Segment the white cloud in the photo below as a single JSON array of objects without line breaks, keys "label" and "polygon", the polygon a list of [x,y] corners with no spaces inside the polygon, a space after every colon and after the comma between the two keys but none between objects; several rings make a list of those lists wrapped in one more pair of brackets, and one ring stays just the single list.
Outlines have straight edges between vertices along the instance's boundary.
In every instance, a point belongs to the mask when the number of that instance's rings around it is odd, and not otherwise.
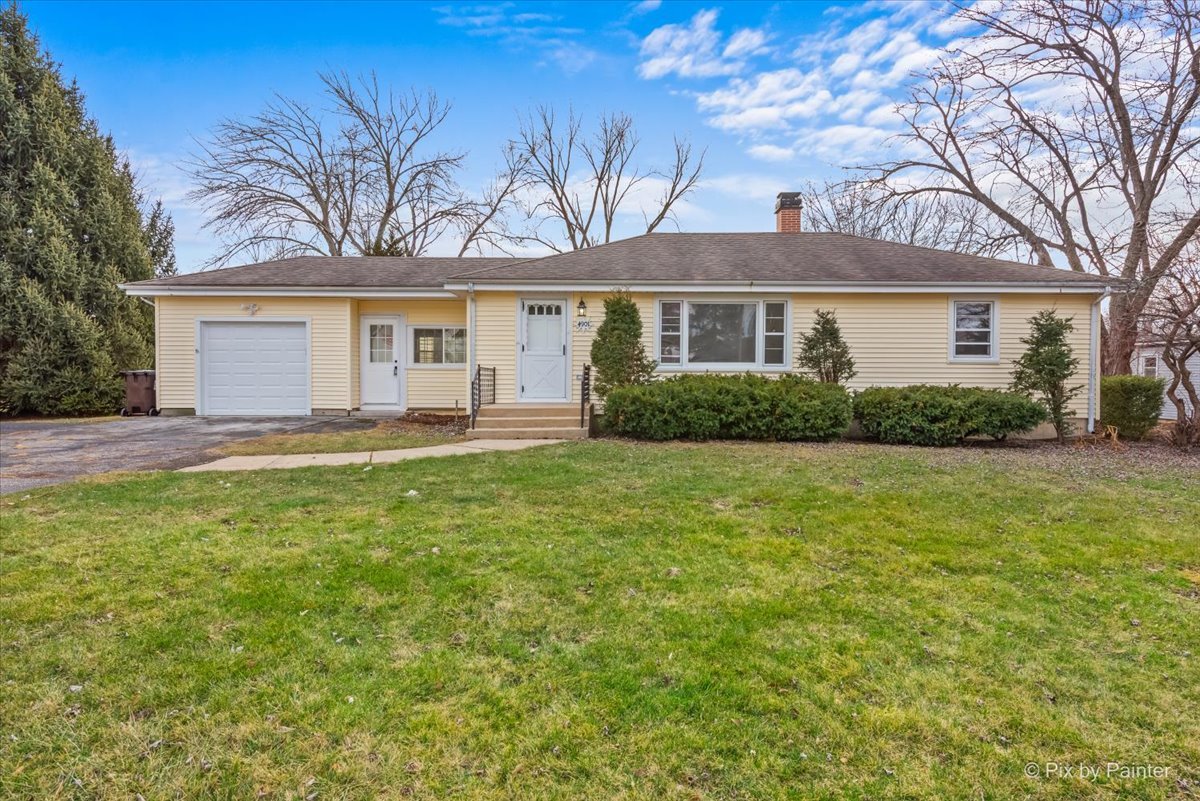
[{"label": "white cloud", "polygon": [[734,59],[766,53],[769,49],[766,45],[769,38],[767,34],[760,29],[748,29],[739,29],[730,39],[723,51],[723,58]]},{"label": "white cloud", "polygon": [[879,127],[859,125],[841,124],[808,129],[797,138],[796,147],[802,152],[843,164],[848,160],[876,155],[884,141],[892,132]]},{"label": "white cloud", "polygon": [[761,73],[751,79],[734,78],[725,88],[696,95],[700,109],[715,112],[709,121],[712,125],[726,130],[753,131],[768,128],[786,128],[790,120],[816,116],[832,99],[832,95],[825,89],[822,76],[818,73],[808,73],[793,68]]},{"label": "white cloud", "polygon": [[743,200],[762,201],[773,201],[779,192],[785,190],[787,181],[782,181],[779,176],[750,173],[750,174],[741,173],[714,177],[703,180],[699,188],[714,190]]},{"label": "white cloud", "polygon": [[896,101],[889,101],[878,106],[866,114],[862,119],[862,123],[873,126],[889,126],[900,122],[900,117],[896,107]]},{"label": "white cloud", "polygon": [[659,9],[662,4],[662,0],[642,0],[633,6],[632,13],[635,15],[641,15],[653,12]]},{"label": "white cloud", "polygon": [[855,71],[862,62],[862,54],[847,52],[839,55],[829,67],[830,74],[836,76],[845,76]]},{"label": "white cloud", "polygon": [[872,89],[854,89],[835,97],[827,109],[828,113],[836,115],[839,120],[851,122],[860,118],[866,113],[868,108],[874,107],[884,100],[885,96],[879,92]]},{"label": "white cloud", "polygon": [[945,55],[954,37],[966,32],[950,6],[943,3],[908,3],[873,0],[858,5],[828,8],[818,29],[785,40],[778,29],[768,35],[764,26],[741,29],[725,40],[717,27],[717,10],[700,11],[688,22],[660,26],[642,41],[642,77],[723,78],[722,86],[698,88],[691,93],[710,126],[747,138],[747,154],[760,160],[779,161],[809,156],[847,163],[881,147],[884,139],[898,131],[902,121],[894,109],[913,73],[921,71]]},{"label": "white cloud", "polygon": [[747,153],[753,157],[764,161],[773,162],[784,162],[792,160],[796,154],[793,148],[776,146],[771,144],[760,144],[749,147]]},{"label": "white cloud", "polygon": [[743,29],[736,32],[722,48],[722,35],[716,28],[718,9],[707,9],[697,12],[687,24],[668,24],[656,28],[642,40],[640,49],[643,60],[639,67],[641,77],[652,80],[673,74],[683,78],[700,78],[735,75],[745,70],[745,58],[769,52],[767,32],[757,29]]},{"label": "white cloud", "polygon": [[513,12],[511,3],[474,5],[449,5],[434,7],[441,24],[461,29],[469,36],[494,39],[514,51],[534,51],[542,55],[537,64],[553,64],[569,74],[580,71],[598,59],[600,53],[582,44],[584,29],[563,24],[560,16],[542,12]]}]

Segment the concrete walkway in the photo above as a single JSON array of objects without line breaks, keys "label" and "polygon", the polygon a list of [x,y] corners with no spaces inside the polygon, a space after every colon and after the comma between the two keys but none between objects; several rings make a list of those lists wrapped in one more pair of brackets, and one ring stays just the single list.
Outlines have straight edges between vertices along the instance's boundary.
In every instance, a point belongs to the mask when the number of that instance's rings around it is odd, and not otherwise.
[{"label": "concrete walkway", "polygon": [[386,464],[410,459],[475,454],[492,451],[512,451],[562,442],[562,440],[494,440],[477,440],[461,443],[392,450],[336,453],[283,455],[232,456],[208,463],[183,468],[178,472],[236,471],[295,468],[313,466],[333,466],[359,464]]}]

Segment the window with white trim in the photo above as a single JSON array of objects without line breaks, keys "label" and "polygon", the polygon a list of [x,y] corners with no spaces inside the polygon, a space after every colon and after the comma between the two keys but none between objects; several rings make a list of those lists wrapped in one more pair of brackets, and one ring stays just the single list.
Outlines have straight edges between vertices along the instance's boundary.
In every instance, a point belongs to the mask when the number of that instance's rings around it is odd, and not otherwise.
[{"label": "window with white trim", "polygon": [[412,332],[412,365],[460,365],[466,363],[466,330],[460,327],[413,327]]},{"label": "window with white trim", "polygon": [[780,300],[659,300],[656,329],[658,364],[668,367],[691,367],[709,369],[786,368],[788,358],[788,302]]},{"label": "window with white trim", "polygon": [[992,360],[996,358],[995,323],[995,302],[982,300],[965,300],[952,302],[951,336],[951,357],[956,360]]},{"label": "window with white trim", "polygon": [[1147,355],[1142,357],[1142,375],[1146,377],[1158,378],[1158,356]]}]

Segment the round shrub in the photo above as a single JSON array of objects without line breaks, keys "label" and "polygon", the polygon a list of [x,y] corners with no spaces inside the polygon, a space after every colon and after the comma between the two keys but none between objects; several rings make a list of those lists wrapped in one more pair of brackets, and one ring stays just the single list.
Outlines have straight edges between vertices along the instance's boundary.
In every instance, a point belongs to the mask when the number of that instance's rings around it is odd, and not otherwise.
[{"label": "round shrub", "polygon": [[1015,393],[955,386],[913,385],[902,387],[874,387],[860,392],[855,399],[854,411],[866,436],[886,443],[937,446],[955,445],[970,436],[983,435],[1002,440],[1010,434],[1030,430],[1045,419],[1045,412],[1029,398]]},{"label": "round shrub", "polygon": [[1042,406],[1026,396],[1016,393],[997,390],[988,390],[976,389],[971,401],[974,411],[974,425],[969,435],[989,436],[997,440],[1004,440],[1009,434],[1022,432],[1031,430],[1047,419],[1047,413]]},{"label": "round shrub", "polygon": [[1165,383],[1164,379],[1131,375],[1117,375],[1101,377],[1100,417],[1103,424],[1117,427],[1119,436],[1135,440],[1141,439],[1157,424],[1162,407]]},{"label": "round shrub", "polygon": [[852,401],[844,388],[789,375],[774,379],[756,375],[704,375],[679,375],[649,384],[613,388],[605,402],[606,429],[620,435],[649,440],[689,439],[824,440],[837,438],[847,432],[852,416]]}]

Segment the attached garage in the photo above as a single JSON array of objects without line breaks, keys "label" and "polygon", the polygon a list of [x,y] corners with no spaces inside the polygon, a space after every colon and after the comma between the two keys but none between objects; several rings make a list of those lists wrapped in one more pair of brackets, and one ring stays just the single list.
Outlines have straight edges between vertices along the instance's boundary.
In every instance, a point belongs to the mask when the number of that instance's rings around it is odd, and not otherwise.
[{"label": "attached garage", "polygon": [[311,413],[308,323],[302,321],[241,320],[237,321],[197,321],[197,413],[203,415],[307,415]]}]

